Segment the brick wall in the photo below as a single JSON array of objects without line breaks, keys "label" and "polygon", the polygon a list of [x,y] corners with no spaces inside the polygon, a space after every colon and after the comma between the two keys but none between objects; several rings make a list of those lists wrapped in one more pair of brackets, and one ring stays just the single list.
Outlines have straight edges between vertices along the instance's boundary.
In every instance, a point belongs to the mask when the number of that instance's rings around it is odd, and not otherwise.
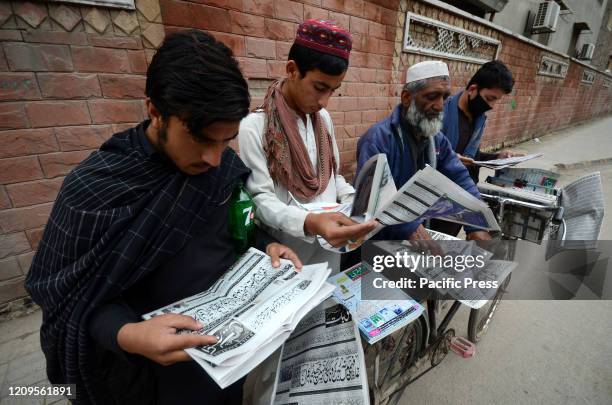
[{"label": "brick wall", "polygon": [[[421,2],[403,0],[399,5],[400,12],[396,38],[396,51],[394,55],[394,88],[392,96],[395,103],[399,96],[406,69],[413,64],[433,57],[401,52],[401,42],[403,34],[406,11],[432,18],[439,21],[499,40],[502,47],[498,58],[508,65],[514,76],[516,83],[513,92],[498,103],[495,109],[488,113],[488,119],[482,145],[482,149],[497,149],[559,129],[580,122],[612,113],[612,89],[603,87],[604,79],[610,80],[612,76],[606,76],[568,58],[547,51],[530,43],[480,23]],[[478,64],[453,60],[445,60],[449,66],[452,82],[453,92],[463,89],[471,77],[480,68]],[[542,56],[549,56],[570,64],[565,78],[560,78],[538,75],[540,63]],[[581,82],[582,74],[585,69],[596,74],[594,84],[585,84]]]},{"label": "brick wall", "polygon": [[[56,3],[17,1],[0,1],[0,138],[0,304],[24,296],[23,282],[64,175],[115,132],[142,120],[145,114],[142,102],[147,62],[164,37],[158,0],[137,0],[137,11],[124,11]],[[0,314],[8,309],[0,307]]]},{"label": "brick wall", "polygon": [[[499,58],[507,64],[515,75],[516,89],[491,112],[483,142],[483,149],[495,149],[591,118],[608,114],[612,111],[610,89],[602,86],[605,75],[597,73],[594,84],[583,84],[580,80],[585,67],[566,57],[550,54],[570,64],[569,71],[564,79],[537,75],[542,55],[549,54],[546,50],[491,27],[422,2],[402,0],[306,0],[301,2],[285,0],[237,0],[224,2],[216,0],[185,1],[181,0],[160,0],[163,20],[167,30],[171,31],[187,27],[194,27],[211,31],[234,50],[251,85],[254,106],[261,101],[262,91],[271,80],[283,76],[286,57],[298,23],[304,19],[317,17],[334,20],[351,32],[355,40],[349,68],[342,86],[328,105],[334,121],[341,157],[343,173],[351,179],[354,170],[357,139],[374,123],[387,116],[391,108],[398,102],[407,66],[433,57],[402,52],[402,44],[404,36],[405,14],[408,11],[499,40],[502,48]],[[462,89],[480,64],[446,59],[451,72],[453,92]]]},{"label": "brick wall", "polygon": [[[394,0],[371,2],[359,0],[312,0],[300,2],[285,0],[239,0],[227,1],[207,0],[195,2],[179,0],[160,0],[163,21],[169,31],[186,27],[194,27],[210,31],[231,47],[239,60],[244,73],[249,79],[252,89],[284,76],[287,55],[299,23],[307,18],[320,18],[334,20],[353,34],[354,43],[350,61],[350,68],[341,87],[330,101],[328,108],[335,124],[336,136],[341,156],[342,172],[352,173],[358,137],[371,125],[386,116],[395,100],[389,97],[393,54],[395,49],[398,1]],[[256,88],[253,92],[253,106],[260,104],[264,92]]]},{"label": "brick wall", "polygon": [[[22,284],[57,192],[64,175],[111,134],[142,119],[144,115],[142,97],[146,63],[162,40],[164,32],[191,27],[208,30],[232,48],[249,80],[254,106],[259,104],[267,86],[272,80],[283,76],[285,63],[298,23],[308,18],[321,18],[334,20],[351,31],[355,40],[349,68],[344,82],[328,105],[334,121],[344,175],[353,178],[357,139],[375,122],[387,116],[398,101],[405,70],[412,64],[433,57],[404,53],[402,47],[406,10],[500,40],[502,45],[500,58],[510,66],[517,80],[515,91],[490,113],[484,140],[485,148],[496,148],[611,112],[610,89],[601,86],[605,76],[597,72],[593,85],[580,82],[585,66],[558,55],[550,54],[569,63],[568,75],[563,79],[537,75],[539,63],[546,50],[480,23],[418,1],[396,0],[303,0],[197,0],[136,0],[137,10],[133,12],[39,2],[11,2],[0,0],[0,138],[0,262],[0,304],[24,295]],[[454,91],[461,89],[480,65],[472,63],[447,60],[451,71]]]}]

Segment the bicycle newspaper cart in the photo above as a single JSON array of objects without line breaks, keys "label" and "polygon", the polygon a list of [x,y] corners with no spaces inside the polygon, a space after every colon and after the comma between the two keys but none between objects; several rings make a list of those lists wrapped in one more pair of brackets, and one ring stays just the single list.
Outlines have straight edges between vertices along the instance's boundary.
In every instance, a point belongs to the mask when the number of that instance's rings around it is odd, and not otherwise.
[{"label": "bicycle newspaper cart", "polygon": [[[407,386],[438,365],[451,350],[465,358],[473,356],[474,350],[473,343],[479,342],[486,332],[510,281],[510,272],[501,282],[496,294],[481,307],[471,309],[468,324],[468,336],[470,341],[455,336],[455,330],[448,327],[463,302],[455,299],[445,314],[437,290],[416,292],[422,296],[412,298],[425,305],[426,312],[415,321],[370,346],[363,338],[371,403],[377,405],[393,404],[398,402]],[[555,173],[534,169],[511,169],[498,171],[499,177],[489,177],[486,183],[479,185],[482,198],[490,206],[502,230],[495,238],[507,240],[523,239],[540,244],[545,237],[563,240],[565,236],[565,229],[563,225],[563,209],[560,203],[561,190],[554,188],[559,176]],[[516,176],[516,183],[524,189],[517,189],[502,183],[504,176]],[[536,179],[541,186],[528,191],[525,186]],[[504,252],[504,256],[511,260],[514,256],[514,251]],[[440,316],[443,320],[438,324]]]},{"label": "bicycle newspaper cart", "polygon": [[[277,371],[278,391],[287,400],[278,403],[309,403],[319,394],[321,400],[327,395],[345,396],[345,403],[366,403],[384,405],[398,403],[406,387],[441,363],[450,350],[467,359],[474,354],[475,344],[486,333],[510,279],[510,274],[518,265],[515,255],[515,244],[494,240],[485,245],[431,232],[433,241],[369,241],[361,246],[361,262],[329,278],[328,283],[335,285],[329,305],[316,311],[301,327],[289,346],[285,345]],[[548,235],[546,256],[567,250],[573,250],[574,242],[597,240],[603,214],[603,199],[601,179],[598,173],[585,176],[559,190],[555,188],[558,175],[535,169],[502,169],[479,186],[484,201],[474,205],[456,193],[452,196],[452,186],[437,178],[434,172],[426,173],[420,179],[418,194],[420,199],[438,208],[452,202],[452,208],[463,207],[466,214],[479,213],[485,216],[490,229],[499,229],[498,239],[521,239],[540,244]],[[467,327],[471,342],[457,335],[449,325],[462,304],[472,307]],[[457,259],[476,258],[483,257],[482,265],[459,268],[461,264]],[[490,284],[468,288],[458,281],[495,281]],[[475,223],[479,218],[462,216],[463,223]],[[515,274],[514,283],[519,286],[525,272]],[[435,262],[437,257],[452,258],[450,264]],[[418,257],[424,260],[435,260],[416,263]],[[412,265],[406,266],[409,257]]]},{"label": "bicycle newspaper cart", "polygon": [[[425,287],[418,289],[410,289],[411,297],[425,307],[425,312],[415,321],[395,331],[374,344],[370,344],[362,337],[371,403],[383,405],[397,403],[407,386],[440,364],[445,357],[451,350],[465,358],[471,357],[475,350],[474,343],[456,335],[455,330],[448,327],[462,304],[474,305],[474,302],[456,299],[450,301],[436,290]],[[391,241],[373,242],[374,248],[379,248],[381,253],[389,255],[399,251],[390,249]],[[507,281],[503,281],[492,301],[498,304]],[[473,307],[467,329],[474,329],[473,323],[479,318],[471,315],[482,311]],[[490,301],[476,300],[481,303],[475,306],[487,305]],[[451,304],[447,311],[442,302]],[[396,242],[395,247],[402,248]],[[499,281],[509,279],[505,277]]]}]

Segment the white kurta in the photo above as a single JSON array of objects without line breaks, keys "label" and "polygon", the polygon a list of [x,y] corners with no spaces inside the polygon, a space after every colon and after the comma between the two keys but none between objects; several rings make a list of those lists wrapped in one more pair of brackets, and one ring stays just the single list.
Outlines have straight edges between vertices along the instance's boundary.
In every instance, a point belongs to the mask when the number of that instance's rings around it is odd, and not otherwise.
[{"label": "white kurta", "polygon": [[[265,128],[265,114],[262,110],[250,114],[241,121],[238,139],[241,159],[253,171],[246,182],[246,188],[251,194],[257,207],[257,217],[267,228],[273,236],[283,243],[295,250],[305,264],[327,261],[336,273],[339,269],[339,255],[323,250],[313,237],[306,236],[304,232],[304,222],[308,212],[297,206],[296,202],[288,191],[280,184],[273,181],[269,174],[267,161],[263,148],[263,140]],[[335,170],[332,174],[327,187],[325,191],[310,201],[300,201],[301,203],[324,202],[332,203],[339,202],[343,203],[350,202],[355,191],[353,187]],[[306,125],[302,119],[297,118],[298,130],[307,150],[311,162],[316,171],[318,160],[314,129],[310,115],[306,115]],[[333,142],[333,154],[339,167],[339,155],[334,133],[333,125],[329,113],[323,108],[320,112]]]}]

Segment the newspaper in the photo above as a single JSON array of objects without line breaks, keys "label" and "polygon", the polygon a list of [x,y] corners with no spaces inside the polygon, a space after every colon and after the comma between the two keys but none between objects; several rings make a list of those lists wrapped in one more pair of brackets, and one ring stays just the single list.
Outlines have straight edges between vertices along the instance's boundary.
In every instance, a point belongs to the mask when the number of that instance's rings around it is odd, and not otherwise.
[{"label": "newspaper", "polygon": [[584,176],[564,187],[561,194],[561,206],[563,210],[562,223],[558,230],[552,234],[547,244],[546,257],[548,259],[565,250],[585,250],[596,249],[604,214],[604,200],[600,172],[595,172]]},{"label": "newspaper", "polygon": [[[334,247],[319,235],[318,242],[325,249],[341,253],[345,253],[354,250],[377,233],[385,226],[437,218],[487,230],[500,230],[492,212],[486,204],[466,191],[439,172],[429,166],[417,172],[400,190],[396,190],[385,155],[380,153],[369,159],[364,166],[365,174],[360,173],[356,182],[356,195],[353,203],[340,204],[334,203],[322,203],[298,204],[302,208],[314,213],[331,212],[339,212],[349,216],[358,223],[375,219],[380,225],[362,239],[338,248]],[[368,207],[364,212],[363,207]]]},{"label": "newspaper", "polygon": [[561,192],[556,186],[560,176],[558,173],[546,170],[531,168],[506,168],[508,169],[497,170],[494,176],[488,176],[485,183],[480,183],[478,186],[482,194],[487,194],[493,196],[509,198],[521,201],[553,208],[557,206],[559,196]]},{"label": "newspaper", "polygon": [[[500,284],[518,266],[516,262],[500,260],[492,260],[493,254],[477,245],[474,241],[463,241],[458,238],[435,231],[427,230],[433,240],[445,242],[439,245],[440,255],[482,256],[486,266],[480,268],[472,267],[459,272],[451,268],[427,266],[420,266],[415,268],[415,272],[418,276],[437,283],[447,279],[460,280],[467,278],[479,281],[496,281]],[[434,288],[438,292],[458,300],[463,304],[475,309],[480,308],[498,292],[496,288],[484,289],[473,288]],[[413,245],[412,241],[380,241],[374,243],[391,256],[398,253],[412,255],[421,255],[421,249]]]},{"label": "newspaper", "polygon": [[408,222],[437,218],[486,230],[499,230],[499,226],[492,212],[486,204],[466,191],[439,172],[427,165],[424,169],[420,170],[406,182],[376,216],[377,220],[384,225],[393,225]]},{"label": "newspaper", "polygon": [[348,310],[329,298],[313,310],[301,321],[284,345],[278,370],[273,403],[279,405],[287,404],[298,405],[327,405],[331,404],[350,405],[368,405],[369,401],[367,378],[363,350],[357,329]]},{"label": "newspaper", "polygon": [[[471,278],[477,280],[491,281],[495,280],[499,282],[503,281],[517,265],[516,263],[497,260],[491,260],[492,253],[480,247],[473,241],[464,241],[450,235],[428,229],[427,231],[433,240],[444,241],[443,248],[445,254],[477,257],[479,255],[483,257],[486,263],[486,268],[475,271],[469,269],[461,272],[452,271],[444,267],[430,268],[421,268],[416,270],[419,275],[426,277],[430,280],[435,282],[450,278],[455,279]],[[488,299],[493,297],[495,290],[490,291],[475,289],[458,289],[436,288],[439,293],[449,295],[471,308],[478,309],[485,305]],[[408,245],[408,241],[404,241],[403,244]]]},{"label": "newspaper", "polygon": [[199,331],[179,331],[179,333],[194,333],[217,336],[218,343],[185,350],[210,376],[221,388],[225,388],[245,375],[281,346],[301,319],[311,310],[330,295],[334,287],[325,282],[331,271],[325,264],[305,266],[298,273],[290,261],[282,259],[280,268],[272,267],[270,257],[256,249],[250,248],[210,289],[142,316],[145,320],[166,313],[174,313],[190,316],[205,326]]},{"label": "newspaper", "polygon": [[565,240],[585,240],[592,241],[598,239],[604,213],[604,204],[603,191],[601,179],[599,171],[580,178],[566,186],[562,189],[561,204],[564,209],[563,217],[565,221],[566,234]]},{"label": "newspaper", "polygon": [[486,182],[478,184],[482,198],[493,201],[495,207],[499,207],[500,222],[502,231],[505,235],[514,237],[540,244],[545,237],[550,223],[558,209],[562,190],[556,186],[560,177],[558,173],[546,170],[531,168],[506,168],[508,169],[497,170],[494,176],[487,177]]},{"label": "newspaper", "polygon": [[453,240],[461,240],[460,238],[430,229],[426,229],[427,232],[432,240],[442,240],[446,241]]},{"label": "newspaper", "polygon": [[497,159],[485,161],[474,161],[473,163],[480,166],[489,168],[494,169],[500,169],[505,168],[516,165],[523,162],[539,157],[543,155],[542,153],[536,153],[534,154],[529,154],[529,155],[513,157],[501,159]]},{"label": "newspaper", "polygon": [[[415,301],[407,294],[399,289],[390,290],[384,300],[361,300],[362,296],[367,295],[367,291],[361,289],[374,288],[366,283],[362,284],[362,278],[372,271],[366,263],[360,263],[350,268],[329,278],[328,282],[336,287],[333,293],[333,299],[348,309],[357,323],[360,331],[369,344],[373,344],[397,330],[416,320],[424,312],[424,307]],[[381,274],[377,277],[385,278]]]},{"label": "newspaper", "polygon": [[[518,266],[517,262],[501,260],[489,260],[485,268],[480,270],[472,275],[472,279],[479,281],[496,281],[501,285],[511,272]],[[497,288],[485,289],[470,288],[472,289],[455,290],[451,290],[450,294],[455,297],[460,297],[459,301],[471,308],[478,309],[485,305],[487,301],[493,299],[498,290]],[[471,276],[467,272],[465,276]]]},{"label": "newspaper", "polygon": [[360,222],[367,221],[374,218],[379,211],[396,193],[397,189],[391,172],[385,154],[377,154],[366,161],[359,173],[355,181],[356,192],[353,202],[350,216]]},{"label": "newspaper", "polygon": [[[355,180],[355,195],[351,203],[339,204],[319,203],[297,204],[302,208],[314,213],[337,212],[344,214],[359,223],[365,222],[375,218],[376,213],[397,191],[385,154],[377,154],[366,161]],[[357,248],[366,240],[370,238],[384,227],[378,226],[362,240],[352,242],[342,247],[334,247],[321,236],[317,237],[318,242],[324,249],[340,253],[349,252]]]}]

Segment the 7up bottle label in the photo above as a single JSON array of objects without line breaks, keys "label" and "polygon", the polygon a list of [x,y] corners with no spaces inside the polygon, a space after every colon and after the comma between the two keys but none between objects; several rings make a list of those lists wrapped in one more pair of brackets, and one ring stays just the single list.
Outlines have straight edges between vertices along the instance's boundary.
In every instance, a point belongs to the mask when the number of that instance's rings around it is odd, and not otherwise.
[{"label": "7up bottle label", "polygon": [[244,253],[248,248],[254,244],[255,240],[255,224],[254,220],[255,214],[255,206],[251,197],[245,188],[243,183],[239,182],[232,193],[229,210],[229,223],[231,235],[234,241],[235,250],[237,255]]}]

